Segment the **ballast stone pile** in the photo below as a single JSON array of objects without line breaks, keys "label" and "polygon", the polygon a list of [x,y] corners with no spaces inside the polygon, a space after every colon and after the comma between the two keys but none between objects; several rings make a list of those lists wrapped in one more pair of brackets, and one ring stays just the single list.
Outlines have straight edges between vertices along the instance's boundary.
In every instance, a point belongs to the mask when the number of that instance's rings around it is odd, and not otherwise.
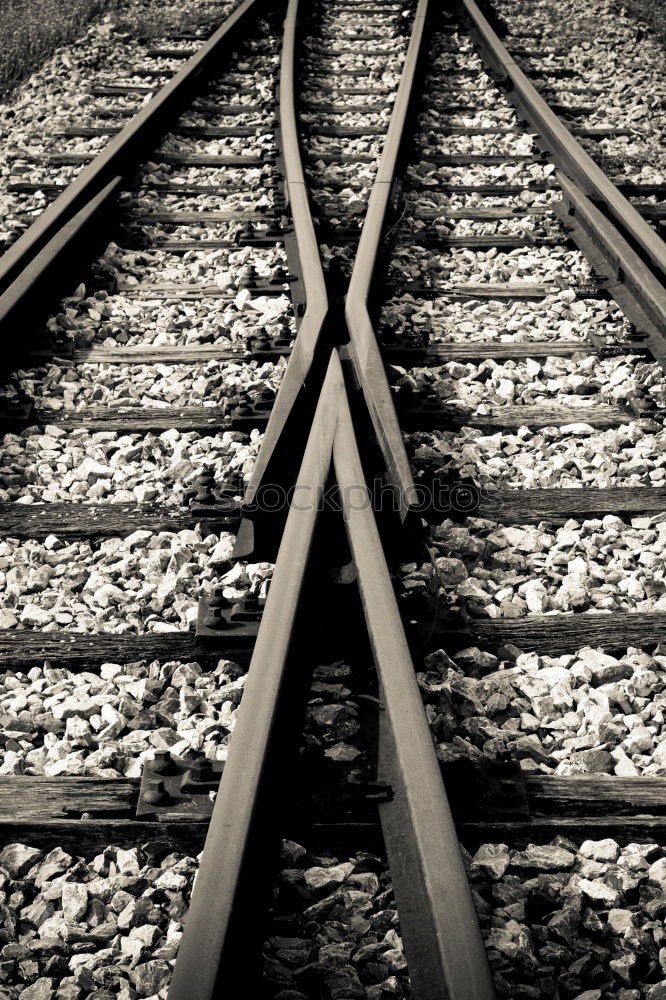
[{"label": "ballast stone pile", "polygon": [[510,360],[498,362],[490,358],[478,363],[453,361],[438,367],[405,369],[393,365],[396,389],[411,389],[417,396],[425,392],[433,393],[444,403],[472,407],[475,414],[483,415],[491,412],[491,407],[502,405],[536,405],[540,403],[560,403],[564,406],[582,406],[600,403],[620,405],[629,403],[632,395],[638,393],[648,402],[661,409],[666,408],[666,379],[660,364],[630,355],[606,358],[582,353],[571,358],[553,356],[543,359]]},{"label": "ballast stone pile", "polygon": [[535,428],[524,426],[511,433],[499,431],[490,434],[479,428],[464,426],[456,431],[420,432],[406,436],[407,448],[417,472],[424,461],[441,473],[453,473],[463,478],[470,478],[480,487],[507,489],[553,487],[662,485],[666,478],[666,432],[661,421],[644,418],[604,430],[596,429],[582,421],[567,425]]},{"label": "ballast stone pile", "polygon": [[20,370],[9,380],[8,395],[19,390],[38,400],[40,408],[58,411],[87,409],[91,406],[108,406],[183,407],[197,405],[205,407],[221,406],[237,394],[252,393],[269,388],[278,391],[285,365],[284,361],[259,363],[255,361],[237,362],[208,361],[198,364],[101,364],[67,362],[63,360],[37,369]]},{"label": "ballast stone pile", "polygon": [[227,431],[211,436],[171,429],[160,434],[120,433],[112,431],[63,430],[54,425],[29,427],[18,435],[8,434],[3,437],[0,458],[0,502],[18,502],[24,504],[63,501],[88,501],[118,503],[155,502],[171,507],[181,507],[203,471],[211,471],[220,486],[231,474],[249,478],[263,436],[259,430],[253,429],[249,435],[238,431]]},{"label": "ballast stone pile", "polygon": [[[118,288],[111,294],[104,288],[87,292],[84,284],[61,303],[61,311],[48,318],[45,329],[46,336],[64,336],[77,347],[104,346],[157,346],[208,343],[244,342],[265,326],[272,335],[283,325],[290,326],[291,303],[286,286],[283,294],[266,295],[242,284],[249,265],[255,268],[256,280],[262,284],[272,281],[276,269],[285,268],[284,253],[278,249],[258,250],[255,246],[232,251],[191,250],[181,255],[159,250],[121,250],[112,243],[96,260],[93,270],[99,282],[118,281]],[[222,297],[208,296],[190,301],[178,301],[178,292],[185,293],[189,287],[190,293],[205,286],[220,292]],[[169,285],[169,293],[164,299],[159,286]]]},{"label": "ballast stone pile", "polygon": [[[506,617],[515,618],[552,612],[638,612],[666,610],[666,578],[664,574],[664,556],[666,552],[666,513],[625,521],[613,515],[580,521],[570,519],[560,526],[541,521],[538,525],[505,526],[480,518],[468,518],[460,524],[446,520],[437,528],[434,543],[440,598],[448,605],[463,597],[470,608],[493,618]],[[406,564],[402,571],[412,590],[419,585],[427,590],[431,565]]]},{"label": "ballast stone pile", "polygon": [[611,838],[578,842],[559,837],[544,845],[528,844],[524,851],[498,843],[483,843],[472,857],[462,848],[498,996],[524,1000],[567,997],[585,1000],[662,1000],[666,994],[666,850],[653,843],[620,845]]},{"label": "ballast stone pile", "polygon": [[453,248],[444,253],[435,253],[429,248],[410,246],[396,249],[390,262],[392,279],[417,284],[429,277],[434,287],[447,284],[470,283],[476,284],[491,283],[536,283],[551,282],[558,278],[574,284],[588,285],[591,280],[590,264],[580,251],[555,247],[537,248],[521,248],[507,252],[495,248],[485,251],[475,251]]},{"label": "ballast stone pile", "polygon": [[91,860],[71,855],[58,847],[48,852],[20,843],[9,843],[0,850],[0,888],[6,901],[0,914],[3,943],[1,954],[2,996],[8,1000],[59,1000],[160,998],[166,999],[199,859],[176,851],[168,854],[150,844],[128,849],[111,845]]},{"label": "ballast stone pile", "polygon": [[666,777],[666,656],[659,646],[652,655],[631,646],[623,655],[613,656],[599,648],[583,647],[574,654],[552,657],[506,649],[502,658],[474,647],[458,652],[453,660],[440,650],[427,657],[418,680],[440,761],[498,759],[507,752],[523,771],[560,775],[591,774],[631,777],[640,775]]},{"label": "ballast stone pile", "polygon": [[214,670],[204,670],[197,662],[138,662],[123,664],[103,663],[97,672],[75,672],[47,664],[24,672],[6,671],[0,679],[0,775],[17,774],[56,776],[141,777],[144,761],[152,759],[156,752],[166,751],[189,760],[202,754],[210,759],[225,760],[245,682],[245,669],[232,661],[220,660]]},{"label": "ballast stone pile", "polygon": [[52,535],[44,541],[7,539],[0,544],[0,629],[31,628],[44,632],[67,631],[81,633],[109,632],[113,633],[184,632],[197,618],[197,602],[205,584],[222,587],[222,594],[233,603],[250,593],[265,597],[273,566],[267,563],[239,563],[229,570],[235,536],[228,533],[204,535],[201,526],[176,532],[139,530],[124,538],[113,537],[100,540],[67,542]]},{"label": "ballast stone pile", "polygon": [[468,343],[480,341],[495,341],[502,343],[577,341],[585,342],[591,325],[595,333],[606,338],[623,339],[629,332],[629,328],[616,304],[610,300],[577,298],[572,290],[566,289],[534,302],[472,299],[461,302],[451,301],[445,294],[421,299],[407,293],[394,296],[383,305],[380,320],[382,326],[402,335],[426,337],[434,343]]},{"label": "ballast stone pile", "polygon": [[410,996],[407,965],[399,931],[399,923],[388,867],[380,857],[360,852],[344,860],[329,854],[315,856],[294,841],[283,841],[281,869],[274,884],[271,933],[264,945],[263,981],[269,995],[277,1000],[319,1000],[324,996],[333,1000],[381,1000],[389,996],[401,1000]]},{"label": "ballast stone pile", "polygon": [[589,120],[589,125],[605,125],[611,129],[628,128],[633,131],[629,137],[611,136],[609,148],[622,159],[625,145],[640,143],[643,150],[640,156],[626,158],[636,165],[632,173],[637,181],[666,181],[666,163],[663,150],[663,130],[666,124],[663,102],[665,95],[663,46],[629,9],[618,7],[609,0],[597,0],[593,3],[580,4],[573,0],[559,0],[547,6],[533,0],[517,3],[513,0],[498,0],[497,11],[506,21],[510,34],[506,41],[508,48],[525,42],[518,37],[523,30],[538,33],[543,59],[538,60],[540,67],[546,66],[550,51],[565,53],[567,66],[577,73],[571,84],[586,87],[585,104],[596,108]]},{"label": "ballast stone pile", "polygon": [[[149,63],[145,52],[159,40],[140,42],[114,30],[122,11],[105,16],[88,27],[79,39],[61,47],[0,104],[0,135],[3,152],[0,158],[0,181],[4,190],[0,196],[0,241],[9,246],[44,210],[48,202],[43,192],[26,194],[6,192],[7,182],[30,180],[36,168],[28,154],[63,152],[62,129],[87,119],[89,107],[105,102],[103,98],[94,98],[90,89],[92,82],[102,82],[103,73],[115,74],[115,83],[122,67]],[[211,13],[223,18],[237,5],[233,2],[216,4],[215,11],[206,3],[200,4],[195,0],[191,7],[191,29],[197,28],[197,22],[210,23]],[[45,180],[51,183],[65,183],[76,175],[82,166],[60,168],[50,165]],[[137,94],[130,97],[116,96],[113,105],[136,110],[152,95]],[[68,139],[67,146],[70,151],[79,151],[99,145],[99,140]],[[151,18],[155,16],[156,8],[168,11],[173,3],[149,4]],[[140,16],[138,5],[134,3],[134,11]]]}]

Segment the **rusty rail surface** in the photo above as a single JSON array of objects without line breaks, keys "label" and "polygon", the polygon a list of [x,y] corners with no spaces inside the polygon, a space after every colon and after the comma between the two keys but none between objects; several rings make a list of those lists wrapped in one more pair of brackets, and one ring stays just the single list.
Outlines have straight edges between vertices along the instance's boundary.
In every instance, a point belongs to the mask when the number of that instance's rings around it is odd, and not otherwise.
[{"label": "rusty rail surface", "polygon": [[[273,466],[277,447],[284,445],[288,423],[304,391],[306,380],[310,374],[329,308],[326,285],[310,208],[298,137],[295,54],[300,0],[289,0],[284,26],[279,89],[279,141],[281,149],[286,201],[291,214],[305,299],[305,309],[291,353],[244,497],[244,512],[247,518],[257,501],[260,488],[268,482],[268,470]],[[253,522],[246,520],[241,527],[235,550],[236,558],[257,551]]]},{"label": "rusty rail surface", "polygon": [[[346,303],[353,359],[345,348],[327,344],[328,361],[284,531],[275,570],[214,811],[168,1000],[209,1000],[220,983],[228,989],[243,982],[237,967],[257,919],[256,906],[248,912],[247,901],[261,828],[267,821],[261,805],[272,792],[270,765],[279,757],[278,710],[297,665],[288,661],[321,499],[328,481],[339,486],[347,532],[359,580],[365,620],[385,704],[381,726],[379,774],[392,784],[392,801],[382,806],[380,815],[400,913],[414,996],[420,1000],[493,1000],[492,980],[456,835],[371,503],[357,510],[351,501],[366,484],[350,402],[357,383],[364,393],[391,481],[400,487],[407,511],[413,484],[398,422],[367,308],[367,298],[386,216],[424,33],[428,0],[420,0],[384,153],[371,197],[372,214],[364,228],[363,265],[355,269]],[[290,0],[285,26],[280,87],[280,117],[286,185],[306,287],[306,311],[269,426],[269,434],[245,498],[246,506],[256,499],[306,378],[310,374],[316,349],[321,342],[329,306],[300,157],[297,129],[294,56],[299,0]]]},{"label": "rusty rail surface", "polygon": [[252,932],[252,925],[256,919],[256,900],[246,884],[253,879],[252,866],[258,862],[251,849],[269,818],[262,812],[269,770],[280,756],[275,737],[280,704],[287,681],[288,654],[318,513],[318,503],[326,484],[339,399],[345,390],[338,355],[332,354],[296,485],[297,493],[309,496],[309,501],[290,508],[271,586],[254,649],[233,736],[219,788],[169,992],[169,1000],[210,1000],[222,983],[227,991],[242,987],[248,969],[239,968],[239,956],[245,954],[244,941]]},{"label": "rusty rail surface", "polygon": [[345,522],[357,573],[366,622],[380,684],[378,781],[391,787],[393,799],[378,806],[393,881],[413,996],[418,1000],[491,1000],[496,995],[447,797],[441,775],[373,511],[369,505],[355,502],[364,474],[349,409],[341,399],[333,448],[334,469],[341,492]]},{"label": "rusty rail surface", "polygon": [[605,285],[637,330],[631,339],[638,340],[637,344],[627,346],[647,347],[661,364],[666,366],[666,289],[646,264],[618,233],[614,225],[574,182],[561,171],[556,171],[556,178],[562,190],[562,201],[554,204],[554,211],[571,231],[576,244],[581,248],[598,273],[607,275]]},{"label": "rusty rail surface", "polygon": [[424,49],[425,30],[430,0],[419,0],[409,45],[383,151],[371,192],[347,295],[345,313],[350,337],[351,355],[387,468],[389,481],[394,491],[401,520],[405,519],[416,498],[415,488],[392,397],[368,307],[382,237],[388,213],[409,111],[412,102],[418,65]]}]

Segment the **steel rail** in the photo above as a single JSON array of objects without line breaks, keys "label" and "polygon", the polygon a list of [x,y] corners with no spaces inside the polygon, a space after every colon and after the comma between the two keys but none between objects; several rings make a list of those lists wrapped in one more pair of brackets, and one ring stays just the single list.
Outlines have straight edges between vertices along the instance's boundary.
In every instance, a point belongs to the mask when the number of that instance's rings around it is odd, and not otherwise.
[{"label": "steel rail", "polygon": [[72,245],[59,240],[63,229],[77,214],[82,224],[87,210],[92,220],[100,206],[97,198],[115,177],[127,178],[164,130],[190,98],[195,84],[218,68],[225,46],[234,39],[239,29],[249,19],[248,15],[261,7],[265,0],[244,0],[186,63],[99,153],[0,258],[0,327],[10,318],[16,318],[19,303],[30,304],[35,288],[41,284],[42,276],[37,258],[48,244],[52,270],[55,259],[63,272],[68,261],[67,249]]},{"label": "steel rail", "polygon": [[[396,890],[415,996],[420,1000],[493,1000],[491,977],[451,816],[370,501],[355,509],[354,500],[365,483],[339,352],[331,346],[326,373],[289,510],[274,573],[211,822],[169,994],[169,1000],[210,1000],[223,983],[227,991],[240,984],[238,960],[255,914],[247,906],[248,873],[259,827],[268,821],[260,806],[266,793],[283,694],[288,682],[288,658],[318,515],[317,511],[333,461],[359,578],[366,619],[386,706],[380,767],[394,789],[394,802],[382,807],[381,817],[392,869],[396,872]],[[298,0],[290,0],[285,27],[280,83],[282,144],[287,176],[286,186],[306,288],[306,312],[296,340],[301,342],[288,389],[275,401],[273,433],[245,500],[254,500],[312,363],[329,307],[299,151],[295,112],[294,65]],[[402,488],[407,510],[413,484],[374,331],[355,324],[357,379],[375,406],[371,411],[389,470]],[[366,244],[370,276],[373,272],[423,34],[428,0],[421,0],[386,144],[395,155],[382,160],[377,188],[373,188],[375,212]],[[370,278],[361,304],[366,315]],[[352,303],[353,322],[359,314]]]},{"label": "steel rail", "polygon": [[[39,250],[31,264],[8,288],[0,297],[0,328],[19,324],[24,315],[26,304],[37,303],[43,295],[48,294],[48,285],[57,283],[61,273],[63,258],[73,259],[80,250],[94,246],[99,238],[100,226],[111,211],[122,188],[124,178],[115,176],[81,209],[64,223],[55,237]],[[26,346],[25,342],[18,338],[6,346],[2,362],[3,367],[12,362],[12,344],[23,350]]]},{"label": "steel rail", "polygon": [[608,272],[605,283],[610,293],[637,330],[628,346],[647,347],[661,364],[666,366],[666,288],[647,265],[618,232],[614,225],[571,179],[558,170],[555,176],[562,190],[562,201],[554,204],[554,211],[571,231],[575,242],[581,248],[596,271],[600,274]]},{"label": "steel rail", "polygon": [[416,491],[392,397],[368,307],[381,240],[388,212],[401,147],[404,141],[406,124],[419,60],[422,53],[429,0],[419,0],[408,48],[381,158],[371,192],[347,294],[345,312],[350,338],[350,352],[387,468],[389,481],[394,491],[401,520],[405,519],[417,499]]},{"label": "steel rail", "polygon": [[[246,512],[250,510],[262,485],[279,440],[283,437],[289,417],[310,373],[316,349],[329,308],[325,280],[314,226],[310,212],[306,182],[301,159],[296,112],[295,61],[299,0],[289,0],[284,26],[279,89],[279,117],[286,198],[291,212],[305,295],[305,310],[271,414],[244,498]],[[236,550],[238,555],[252,547],[250,542],[242,540]]]},{"label": "steel rail", "polygon": [[537,131],[549,153],[560,168],[571,177],[587,197],[598,199],[621,230],[642,249],[651,265],[659,272],[662,278],[666,278],[666,244],[580,145],[566,126],[551,109],[513,59],[475,0],[460,0],[482,49],[485,61],[503,77],[506,83],[509,98],[525,116],[532,127]]},{"label": "steel rail", "polygon": [[391,581],[368,492],[349,409],[341,399],[333,446],[333,460],[367,625],[381,687],[379,781],[391,785],[394,799],[378,806],[393,881],[414,1000],[492,1000],[496,994],[450,810]]},{"label": "steel rail", "polygon": [[329,472],[339,401],[346,391],[337,352],[332,353],[295,489],[299,501],[290,507],[270,589],[256,641],[233,736],[212,815],[201,862],[168,995],[169,1000],[210,1000],[222,984],[229,995],[242,986],[248,970],[237,968],[244,938],[251,933],[248,921],[252,919],[252,906],[248,915],[247,867],[251,867],[250,849],[260,825],[261,794],[270,765],[281,694],[286,683],[287,659],[321,499]]}]

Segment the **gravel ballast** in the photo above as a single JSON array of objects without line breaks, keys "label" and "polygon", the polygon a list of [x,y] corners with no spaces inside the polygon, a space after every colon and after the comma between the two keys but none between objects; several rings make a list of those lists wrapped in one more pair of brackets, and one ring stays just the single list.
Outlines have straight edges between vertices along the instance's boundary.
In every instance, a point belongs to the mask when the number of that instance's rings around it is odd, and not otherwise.
[{"label": "gravel ballast", "polygon": [[489,282],[532,283],[548,282],[558,278],[573,284],[589,284],[591,280],[591,271],[589,263],[580,251],[556,247],[527,247],[507,252],[494,248],[482,251],[463,249],[451,249],[444,253],[438,253],[429,248],[410,246],[396,248],[390,263],[389,281],[420,282],[427,277],[435,288],[441,285],[471,282],[478,284]]},{"label": "gravel ballast", "polygon": [[[571,518],[561,526],[549,524],[504,526],[482,518],[468,518],[460,523],[445,520],[436,530],[433,546],[442,601],[449,604],[462,597],[475,610],[494,618],[522,616],[552,612],[637,612],[666,610],[666,581],[663,577],[663,552],[666,542],[666,514],[624,520],[614,515],[579,521]],[[427,563],[416,576],[416,580],[428,572]]]},{"label": "gravel ballast", "polygon": [[660,649],[650,654],[638,648],[628,648],[624,654],[611,655],[598,648],[584,647],[571,654],[553,657],[507,649],[500,657],[473,647],[457,652],[453,660],[440,650],[428,656],[417,677],[440,761],[502,759],[508,754],[522,771],[558,775],[588,774],[633,777],[640,775],[666,777],[666,730],[663,708],[666,697],[666,658]]},{"label": "gravel ballast", "polygon": [[86,410],[93,406],[111,406],[182,407],[196,405],[206,407],[221,406],[239,393],[253,393],[267,388],[278,389],[285,366],[284,361],[259,363],[255,361],[220,361],[214,360],[184,364],[133,364],[75,363],[62,360],[36,369],[18,370],[3,390],[9,393],[20,391],[38,400],[41,407],[61,412],[69,410]]},{"label": "gravel ballast", "polygon": [[110,846],[91,859],[74,856],[58,847],[45,850],[19,843],[7,843],[0,852],[0,884],[6,899],[2,915],[4,942],[2,950],[3,993],[7,1000],[81,1000],[88,998],[166,998],[198,863],[198,859],[177,851],[167,854],[149,844],[129,849]]},{"label": "gravel ballast", "polygon": [[544,845],[528,844],[524,850],[493,843],[482,844],[472,857],[464,852],[498,996],[527,1000],[568,997],[584,1000],[661,1000],[666,994],[666,934],[663,923],[666,900],[666,849],[654,843],[620,845],[611,838],[596,841],[558,837]]},{"label": "gravel ballast", "polygon": [[660,485],[666,478],[665,432],[661,421],[640,418],[605,430],[595,429],[583,421],[559,426],[532,428],[525,426],[512,433],[497,432],[490,434],[479,428],[464,426],[457,432],[421,432],[406,436],[407,449],[417,470],[420,462],[426,461],[440,472],[471,478],[479,485],[511,489],[544,487],[621,486]]},{"label": "gravel ballast", "polygon": [[424,393],[433,393],[443,402],[473,408],[475,413],[482,415],[489,412],[490,406],[513,405],[537,405],[541,403],[560,403],[564,405],[628,404],[635,393],[643,393],[645,400],[661,408],[666,404],[666,381],[660,364],[631,355],[603,358],[582,352],[570,358],[553,356],[543,359],[509,360],[500,362],[490,359],[474,363],[451,362],[438,367],[402,369],[396,366],[392,368],[396,390],[413,392],[417,398]]},{"label": "gravel ballast", "polygon": [[214,670],[204,670],[197,662],[137,662],[126,664],[104,663],[95,671],[76,672],[47,664],[24,672],[6,671],[0,680],[0,775],[17,774],[56,776],[140,777],[145,759],[152,759],[156,752],[169,751],[185,759],[203,754],[210,759],[226,760],[229,737],[233,730],[245,680],[245,670],[233,661],[220,660]]},{"label": "gravel ballast", "polygon": [[0,627],[5,629],[26,627],[48,632],[64,631],[84,633],[107,632],[117,633],[174,632],[188,629],[197,616],[197,602],[204,583],[222,584],[231,596],[242,596],[248,588],[243,582],[246,574],[257,592],[270,572],[269,563],[239,564],[219,581],[217,570],[229,568],[235,535],[207,533],[204,525],[176,532],[137,530],[127,537],[68,542],[51,534],[45,541],[6,539],[0,543]]},{"label": "gravel ballast", "polygon": [[444,294],[422,299],[408,293],[392,296],[383,306],[380,321],[380,330],[388,328],[399,334],[413,336],[427,336],[434,343],[452,343],[464,344],[486,341],[501,343],[528,342],[586,341],[590,327],[599,335],[621,338],[629,332],[629,326],[615,303],[601,299],[577,298],[573,291],[567,289],[531,302],[516,300],[509,302],[499,299],[467,299],[463,301],[452,301]]},{"label": "gravel ballast", "polygon": [[271,997],[295,1000],[319,1000],[322,996],[334,1000],[380,1000],[385,997],[408,998],[411,994],[390,875],[384,860],[366,851],[343,857],[331,853],[315,854],[294,841],[283,841],[281,869],[274,883],[271,916],[273,930],[263,947],[263,981]]},{"label": "gravel ballast", "polygon": [[212,435],[172,430],[150,434],[78,430],[64,431],[53,424],[42,428],[30,427],[20,435],[4,435],[0,466],[0,502],[40,503],[64,501],[126,503],[156,502],[173,508],[185,504],[202,472],[212,472],[218,485],[232,476],[249,477],[263,436],[256,429],[251,432],[227,431]]},{"label": "gravel ballast", "polygon": [[[40,180],[34,169],[33,157],[64,152],[78,152],[102,147],[108,139],[64,138],[60,133],[65,128],[88,123],[90,108],[104,102],[104,98],[95,98],[90,91],[93,85],[107,83],[116,84],[138,66],[182,68],[182,60],[151,59],[146,52],[162,42],[171,48],[174,42],[167,37],[139,40],[115,29],[123,11],[114,11],[88,27],[79,39],[62,47],[18,87],[0,107],[0,136],[3,140],[3,153],[0,157],[0,210],[3,220],[0,230],[0,239],[7,247],[39,216],[49,201],[43,192],[32,193],[8,192],[7,187],[10,182]],[[190,29],[199,32],[204,39],[209,30],[197,25],[211,25],[224,19],[237,5],[233,2],[212,5],[195,0],[191,6]],[[44,179],[50,183],[67,182],[77,175],[83,165],[60,167],[51,164]],[[137,110],[153,95],[149,86],[147,92],[115,97],[111,106]],[[150,4],[149,16],[154,18],[159,7],[167,11],[171,4]],[[145,78],[138,78],[133,82],[145,86],[148,82]],[[139,7],[134,3],[134,14],[141,18]],[[197,48],[195,41],[187,46],[188,50]]]}]

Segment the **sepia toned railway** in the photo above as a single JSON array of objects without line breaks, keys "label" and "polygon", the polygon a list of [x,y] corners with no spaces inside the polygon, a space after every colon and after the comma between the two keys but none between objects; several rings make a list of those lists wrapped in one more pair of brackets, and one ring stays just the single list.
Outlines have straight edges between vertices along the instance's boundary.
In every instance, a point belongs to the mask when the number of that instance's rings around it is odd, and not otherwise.
[{"label": "sepia toned railway", "polygon": [[222,11],[214,34],[171,37],[93,81],[57,152],[22,152],[10,190],[32,221],[8,241],[0,260],[0,326],[4,334],[0,465],[1,869],[5,873],[0,981],[8,996],[25,1000],[243,996],[326,998],[657,997],[665,995],[666,799],[664,504],[666,257],[662,235],[664,185],[628,174],[612,144],[633,134],[597,114],[590,92],[572,82],[565,51],[552,51],[530,30],[476,4],[290,0],[284,9],[249,0]]}]

